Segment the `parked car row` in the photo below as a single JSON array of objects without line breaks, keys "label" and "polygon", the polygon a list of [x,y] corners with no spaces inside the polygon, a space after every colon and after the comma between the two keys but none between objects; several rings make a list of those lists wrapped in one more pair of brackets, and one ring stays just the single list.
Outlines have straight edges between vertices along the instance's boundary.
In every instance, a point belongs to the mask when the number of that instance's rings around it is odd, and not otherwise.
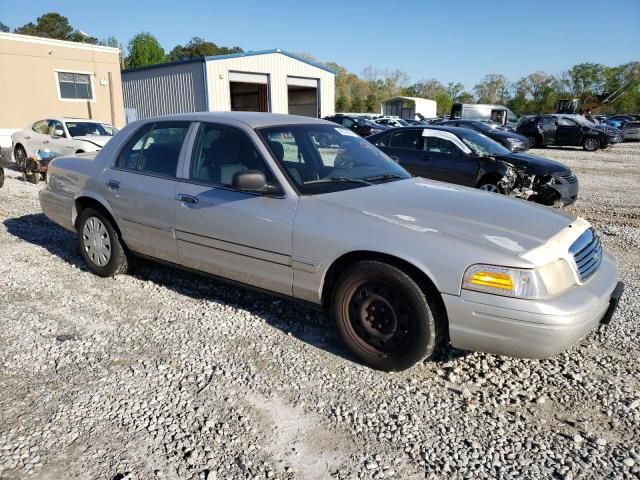
[{"label": "parked car row", "polygon": [[546,114],[526,117],[519,122],[516,128],[517,133],[527,137],[531,147],[560,146],[581,146],[588,151],[594,151],[600,148],[606,148],[612,144],[621,142],[624,138],[621,131],[612,127],[594,124],[581,115],[571,114]]}]

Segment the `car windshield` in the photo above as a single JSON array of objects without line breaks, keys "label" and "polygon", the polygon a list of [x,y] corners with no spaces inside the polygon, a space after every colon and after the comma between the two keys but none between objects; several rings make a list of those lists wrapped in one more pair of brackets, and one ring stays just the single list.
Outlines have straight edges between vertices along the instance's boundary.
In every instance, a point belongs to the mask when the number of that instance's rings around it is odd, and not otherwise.
[{"label": "car windshield", "polygon": [[113,136],[118,130],[110,125],[97,123],[98,122],[66,122],[67,128],[71,137],[86,136]]},{"label": "car windshield", "polygon": [[465,130],[457,134],[468,147],[475,153],[480,156],[493,155],[504,155],[512,153],[509,150],[500,144],[480,133],[469,130]]},{"label": "car windshield", "polygon": [[257,130],[269,148],[274,158],[302,194],[318,194],[359,187],[411,177],[409,173],[369,142],[346,128],[327,125],[289,125],[263,128]]}]

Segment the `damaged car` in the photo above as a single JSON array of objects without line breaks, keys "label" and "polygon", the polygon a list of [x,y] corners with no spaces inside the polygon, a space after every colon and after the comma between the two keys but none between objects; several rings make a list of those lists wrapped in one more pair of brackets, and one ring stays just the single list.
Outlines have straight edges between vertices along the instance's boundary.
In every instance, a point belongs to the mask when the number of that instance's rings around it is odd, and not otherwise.
[{"label": "damaged car", "polygon": [[578,179],[570,169],[561,163],[522,153],[513,153],[502,145],[482,134],[466,128],[437,126],[394,129],[366,138],[410,172],[416,176],[472,187],[536,202],[544,205],[555,206],[570,205],[576,201],[578,192]]}]

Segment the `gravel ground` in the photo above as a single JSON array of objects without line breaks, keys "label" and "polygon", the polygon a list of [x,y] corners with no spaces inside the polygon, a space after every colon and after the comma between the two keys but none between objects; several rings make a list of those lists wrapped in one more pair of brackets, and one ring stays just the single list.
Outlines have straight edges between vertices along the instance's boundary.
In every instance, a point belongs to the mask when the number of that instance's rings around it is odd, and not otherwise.
[{"label": "gravel ground", "polygon": [[139,263],[132,274],[105,280],[89,273],[82,263],[75,236],[50,223],[40,212],[36,186],[24,182],[10,170],[0,198],[0,478],[202,479],[509,478],[631,478],[640,476],[640,393],[638,320],[640,309],[640,144],[624,144],[592,154],[575,149],[547,149],[533,152],[567,163],[578,175],[581,185],[580,200],[567,210],[586,217],[601,231],[604,245],[618,257],[627,290],[612,324],[593,333],[566,353],[545,361],[523,360],[447,349],[437,359],[396,375],[374,371],[355,363],[341,346],[324,315],[307,307],[145,262]]}]

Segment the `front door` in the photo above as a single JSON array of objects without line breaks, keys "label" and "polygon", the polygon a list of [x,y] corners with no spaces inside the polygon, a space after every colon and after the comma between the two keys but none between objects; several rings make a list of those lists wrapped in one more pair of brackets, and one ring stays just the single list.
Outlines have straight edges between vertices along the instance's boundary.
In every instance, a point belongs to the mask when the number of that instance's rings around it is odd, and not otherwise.
[{"label": "front door", "polygon": [[202,123],[199,127],[193,146],[187,177],[179,182],[176,197],[176,236],[180,264],[246,284],[288,295],[292,295],[293,273],[291,266],[293,219],[297,201],[283,196],[269,196],[239,191],[232,188],[232,180],[235,173],[248,170],[261,170],[271,184],[277,181],[247,133],[233,127]]},{"label": "front door", "polygon": [[425,129],[424,132],[424,163],[427,167],[430,174],[428,178],[461,185],[475,187],[478,165],[477,159],[472,155],[470,151],[456,136],[449,132]]},{"label": "front door", "polygon": [[576,146],[580,144],[581,130],[580,126],[574,120],[564,117],[558,118],[555,136],[555,144],[561,146]]},{"label": "front door", "polygon": [[101,179],[103,194],[112,207],[126,245],[135,252],[171,262],[177,262],[177,249],[174,233],[177,182],[176,175],[190,122],[159,122],[144,125],[134,135],[120,154],[115,164],[103,172]]},{"label": "front door", "polygon": [[68,137],[61,122],[57,120],[49,120],[49,149],[57,156],[67,155],[75,153],[75,143],[72,138]]}]

